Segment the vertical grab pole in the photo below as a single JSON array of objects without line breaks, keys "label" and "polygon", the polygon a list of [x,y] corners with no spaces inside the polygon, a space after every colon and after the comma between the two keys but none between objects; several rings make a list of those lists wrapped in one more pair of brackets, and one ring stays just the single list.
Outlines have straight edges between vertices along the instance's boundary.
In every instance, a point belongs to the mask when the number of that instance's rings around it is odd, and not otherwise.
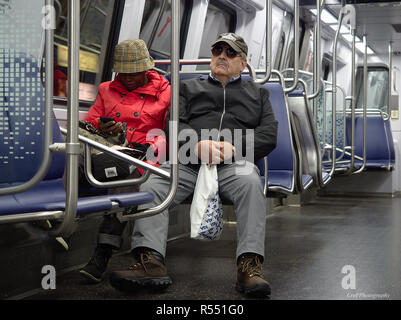
[{"label": "vertical grab pole", "polygon": [[170,145],[170,158],[172,162],[170,171],[171,183],[171,188],[166,200],[166,204],[172,202],[175,196],[177,191],[179,175],[178,174],[178,133],[179,111],[179,89],[180,81],[179,74],[180,66],[179,62],[180,42],[180,0],[172,0],[172,19],[171,46],[172,50],[171,55],[172,62],[171,67],[171,85],[172,95],[171,99],[172,105],[172,109],[171,118],[173,122],[173,129],[171,133],[170,141],[177,142]]},{"label": "vertical grab pole", "polygon": [[272,0],[266,0],[266,22],[265,27],[266,25],[265,35],[266,39],[265,48],[266,52],[265,53],[265,62],[266,70],[264,78],[260,79],[256,79],[256,74],[252,75],[254,76],[254,81],[257,83],[263,84],[267,82],[269,80],[271,73],[272,69],[271,65],[272,57]]},{"label": "vertical grab pole", "polygon": [[298,82],[299,59],[299,0],[294,0],[294,75],[293,84],[290,88],[286,88],[284,89],[284,93],[288,93],[293,91],[296,89]]},{"label": "vertical grab pole", "polygon": [[[321,44],[320,40],[321,30],[321,15],[322,5],[324,4],[324,0],[316,0],[317,12],[317,21],[315,25],[314,32],[314,57],[313,62],[314,60],[313,71],[313,93],[308,96],[308,99],[315,99],[319,95],[320,91],[320,72],[321,68],[319,64],[321,60]],[[315,115],[316,107],[314,102],[314,117]]]},{"label": "vertical grab pole", "polygon": [[393,50],[392,45],[392,40],[391,42],[390,40],[388,49],[389,51],[389,62],[388,81],[388,102],[387,111],[388,115],[391,115],[391,110],[390,106],[392,87],[392,68],[393,70],[392,63],[392,54]]},{"label": "vertical grab pole", "polygon": [[364,55],[363,76],[363,162],[361,167],[356,171],[352,173],[355,174],[362,172],[365,169],[367,157],[367,43],[366,36],[363,37],[364,49]]},{"label": "vertical grab pole", "polygon": [[[333,67],[332,74],[332,110],[334,117],[336,114],[336,104],[337,82],[336,74],[337,68],[337,45],[344,14],[342,9],[340,12],[338,23],[338,27],[336,32],[334,41],[333,46],[333,54],[332,63]],[[332,119],[332,130],[333,134],[332,141],[332,166],[330,171],[330,175],[333,175],[335,171],[336,153],[336,137],[334,133],[335,131],[335,127],[336,123]]]},{"label": "vertical grab pole", "polygon": [[56,235],[69,236],[73,231],[73,227],[76,216],[78,193],[78,163],[80,151],[80,146],[78,141],[79,101],[79,61],[80,39],[80,1],[68,1],[68,87],[67,110],[67,126],[68,130],[66,140],[66,204],[64,218],[60,226],[50,234]]},{"label": "vertical grab pole", "polygon": [[160,204],[154,207],[132,214],[123,215],[122,213],[117,213],[117,218],[121,221],[125,221],[138,219],[153,216],[167,209],[173,201],[177,191],[178,183],[178,132],[179,110],[179,67],[180,29],[180,0],[172,0],[172,19],[171,42],[171,106],[170,129],[169,131],[170,135],[169,139],[171,143],[169,145],[170,150],[169,154],[170,160],[170,176],[171,182],[169,192],[165,200]]},{"label": "vertical grab pole", "polygon": [[351,77],[351,151],[350,168],[344,173],[348,175],[352,173],[354,169],[355,157],[355,104],[356,100],[355,93],[355,58],[356,54],[355,45],[355,28],[351,28],[352,39],[353,37],[352,44],[352,54]]}]

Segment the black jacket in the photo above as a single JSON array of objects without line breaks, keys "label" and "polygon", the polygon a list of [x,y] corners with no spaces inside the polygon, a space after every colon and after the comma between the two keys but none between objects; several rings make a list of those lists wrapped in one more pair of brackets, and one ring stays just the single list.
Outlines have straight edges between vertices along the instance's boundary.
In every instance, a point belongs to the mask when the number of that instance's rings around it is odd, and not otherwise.
[{"label": "black jacket", "polygon": [[[219,129],[222,133],[220,140],[230,141],[236,148],[237,153],[242,151],[243,158],[248,158],[245,153],[254,150],[254,162],[267,155],[275,148],[277,139],[277,125],[269,99],[269,91],[263,86],[250,81],[244,81],[240,78],[223,86],[220,82],[208,77],[204,76],[181,81],[180,86],[179,138],[181,147],[186,142],[192,147],[199,141],[210,137],[202,137],[201,129],[215,129],[212,135],[212,140],[217,140]],[[245,129],[253,131],[254,139],[253,149],[250,144],[250,136]],[[188,129],[192,134],[189,140],[181,141],[188,135],[183,133],[183,129]]]}]

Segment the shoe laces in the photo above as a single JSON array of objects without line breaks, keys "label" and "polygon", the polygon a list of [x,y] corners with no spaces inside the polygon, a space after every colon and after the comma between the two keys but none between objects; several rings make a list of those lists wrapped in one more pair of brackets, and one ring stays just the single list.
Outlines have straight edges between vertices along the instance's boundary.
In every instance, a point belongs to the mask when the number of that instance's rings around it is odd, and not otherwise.
[{"label": "shoe laces", "polygon": [[142,268],[146,271],[144,272],[148,272],[148,271],[146,267],[146,263],[149,262],[152,258],[152,254],[149,252],[144,252],[139,254],[139,261],[138,261],[128,268],[130,270],[134,270],[140,268]]},{"label": "shoe laces", "polygon": [[241,272],[246,272],[250,277],[255,276],[263,277],[262,276],[262,263],[259,257],[257,256],[251,256],[249,257],[244,257],[240,263],[239,267]]}]

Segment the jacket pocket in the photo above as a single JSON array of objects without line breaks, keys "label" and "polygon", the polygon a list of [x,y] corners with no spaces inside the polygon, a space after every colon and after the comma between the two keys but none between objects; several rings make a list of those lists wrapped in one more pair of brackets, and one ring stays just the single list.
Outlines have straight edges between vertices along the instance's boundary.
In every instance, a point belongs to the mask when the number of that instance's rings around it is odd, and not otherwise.
[{"label": "jacket pocket", "polygon": [[142,108],[143,115],[157,121],[161,121],[165,120],[163,118],[165,113],[165,109],[164,106],[155,104],[146,106],[146,103],[143,109]]}]

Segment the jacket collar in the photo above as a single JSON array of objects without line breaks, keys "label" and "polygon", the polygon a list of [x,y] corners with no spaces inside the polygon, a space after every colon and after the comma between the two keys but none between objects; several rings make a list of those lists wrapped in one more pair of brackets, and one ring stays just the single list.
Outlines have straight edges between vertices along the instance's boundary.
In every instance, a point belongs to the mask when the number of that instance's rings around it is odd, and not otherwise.
[{"label": "jacket collar", "polygon": [[[235,81],[236,81],[241,78],[241,74],[236,77],[231,78],[227,81],[225,85],[229,84]],[[209,78],[213,80],[214,81],[218,82],[222,84],[220,80],[214,77],[210,71],[209,76]]]},{"label": "jacket collar", "polygon": [[136,94],[143,94],[155,97],[155,99],[158,99],[161,92],[167,88],[169,84],[167,80],[166,80],[155,71],[146,71],[146,75],[149,81],[147,84],[132,91],[128,91],[125,86],[121,83],[119,75],[111,82],[110,87],[111,89],[115,90],[121,94],[124,94],[128,96],[133,96]]}]

